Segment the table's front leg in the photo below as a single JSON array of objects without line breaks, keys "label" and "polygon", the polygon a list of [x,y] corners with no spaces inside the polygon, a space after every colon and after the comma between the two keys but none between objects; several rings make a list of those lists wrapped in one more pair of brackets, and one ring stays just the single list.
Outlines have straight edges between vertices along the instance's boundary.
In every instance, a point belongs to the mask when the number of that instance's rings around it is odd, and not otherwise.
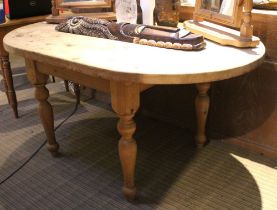
[{"label": "table's front leg", "polygon": [[49,92],[45,85],[46,85],[48,80],[49,76],[39,72],[37,69],[34,61],[26,59],[25,62],[26,62],[26,66],[28,78],[35,88],[35,98],[38,100],[39,104],[38,108],[39,114],[47,137],[48,145],[47,143],[47,148],[51,153],[55,157],[58,153],[59,146],[55,138],[54,123],[53,110],[51,105],[47,100],[49,96]]},{"label": "table's front leg", "polygon": [[206,133],[206,124],[209,108],[210,103],[210,99],[208,93],[210,87],[210,83],[199,83],[201,84],[196,84],[196,86],[198,90],[198,94],[195,101],[196,112],[197,120],[197,133],[195,137],[197,147],[203,147],[207,140]]},{"label": "table's front leg", "polygon": [[140,90],[138,84],[123,82],[116,82],[110,81],[111,89],[112,107],[119,117],[119,121],[117,125],[118,130],[121,135],[119,142],[119,154],[121,162],[123,172],[124,184],[122,189],[125,196],[128,200],[132,200],[136,197],[135,176],[135,167],[137,151],[137,147],[135,139],[134,140],[133,135],[136,129],[136,125],[133,119],[134,116],[139,107],[139,96]]}]

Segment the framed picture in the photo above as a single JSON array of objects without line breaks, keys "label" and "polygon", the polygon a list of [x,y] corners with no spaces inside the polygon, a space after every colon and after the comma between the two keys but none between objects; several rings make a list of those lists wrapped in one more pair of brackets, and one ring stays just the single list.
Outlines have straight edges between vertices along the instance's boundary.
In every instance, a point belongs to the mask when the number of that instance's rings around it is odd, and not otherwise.
[{"label": "framed picture", "polygon": [[196,2],[194,16],[195,19],[201,19],[211,21],[217,23],[222,24],[233,27],[239,28],[241,24],[242,11],[243,5],[241,0],[196,0]]},{"label": "framed picture", "polygon": [[46,22],[51,23],[59,23],[65,21],[68,17],[75,16],[85,16],[89,17],[96,18],[111,20],[116,20],[116,15],[114,11],[113,10],[112,0],[52,0],[52,14],[46,18]]},{"label": "framed picture", "polygon": [[112,5],[111,0],[56,0],[57,9],[58,8],[111,8]]}]

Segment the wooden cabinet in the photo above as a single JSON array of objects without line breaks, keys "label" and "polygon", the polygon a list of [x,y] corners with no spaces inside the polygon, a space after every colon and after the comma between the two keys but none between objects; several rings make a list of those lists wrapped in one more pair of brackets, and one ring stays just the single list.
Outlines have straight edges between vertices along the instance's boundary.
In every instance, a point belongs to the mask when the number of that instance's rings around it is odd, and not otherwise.
[{"label": "wooden cabinet", "polygon": [[[240,82],[242,84],[236,83],[238,85],[244,85],[249,88],[250,93],[243,91],[242,95],[244,96],[244,101],[251,104],[250,109],[255,110],[249,120],[249,124],[256,125],[243,135],[232,139],[231,142],[239,145],[275,158],[277,157],[277,83],[277,26],[276,28],[277,20],[277,11],[267,10],[253,10],[252,18],[253,16],[254,34],[259,37],[266,47],[266,51],[265,62],[254,72],[249,75],[249,78],[242,78]],[[229,83],[229,90],[235,84]],[[233,127],[235,130],[240,128],[234,125]],[[251,94],[257,96],[253,98],[250,97]],[[248,121],[245,118],[244,121]]]},{"label": "wooden cabinet", "polygon": [[254,30],[254,34],[260,38],[261,40],[265,45],[267,49],[266,58],[268,60],[277,63],[277,9],[276,11],[270,10],[253,10],[253,16],[252,14],[253,20]]},{"label": "wooden cabinet", "polygon": [[[277,157],[277,57],[277,11],[253,10],[253,16],[254,32],[266,46],[267,50],[265,61],[256,71],[240,77],[229,80],[225,80],[217,82],[213,85],[210,92],[211,100],[210,112],[208,117],[207,130],[210,139],[223,140],[271,157]],[[191,99],[195,97],[196,91],[194,87],[190,85],[186,86],[169,86],[165,87],[157,86],[144,93],[142,101],[144,112],[166,121],[173,123],[194,133],[196,128],[194,105]],[[185,20],[192,18],[193,10],[191,6],[181,7],[180,14],[180,19]]]}]

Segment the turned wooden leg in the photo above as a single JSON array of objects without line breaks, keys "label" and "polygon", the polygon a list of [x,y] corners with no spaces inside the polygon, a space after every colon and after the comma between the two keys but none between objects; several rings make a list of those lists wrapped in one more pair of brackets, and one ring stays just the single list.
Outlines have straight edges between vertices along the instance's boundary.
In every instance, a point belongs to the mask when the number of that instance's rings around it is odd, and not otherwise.
[{"label": "turned wooden leg", "polygon": [[77,103],[80,104],[80,96],[81,98],[80,85],[77,83],[73,83],[74,91],[75,97],[76,95]]},{"label": "turned wooden leg", "polygon": [[197,133],[195,138],[197,147],[203,147],[207,140],[206,135],[206,124],[209,107],[210,101],[208,94],[208,91],[210,87],[210,83],[202,83],[196,85],[198,90],[198,94],[195,101],[196,112],[197,122]]},{"label": "turned wooden leg", "polygon": [[111,87],[112,107],[119,117],[119,121],[117,127],[118,130],[121,135],[119,142],[119,154],[122,167],[124,182],[123,188],[122,188],[124,196],[130,201],[135,199],[136,194],[135,179],[135,167],[137,151],[137,147],[135,139],[134,140],[133,135],[136,129],[136,125],[133,118],[139,106],[139,84],[120,82],[111,82]]},{"label": "turned wooden leg", "polygon": [[64,80],[64,83],[66,91],[69,92],[69,84],[68,80]]},{"label": "turned wooden leg", "polygon": [[1,70],[2,72],[1,73],[3,77],[3,80],[4,90],[6,94],[9,105],[10,103],[8,92],[8,88],[6,79],[3,69],[4,69],[3,64],[3,62],[2,55],[0,59],[1,65]]},{"label": "turned wooden leg", "polygon": [[55,77],[53,76],[51,76],[52,80],[53,83],[57,82],[55,81]]},{"label": "turned wooden leg", "polygon": [[47,138],[47,147],[53,156],[56,156],[58,153],[59,146],[55,139],[54,122],[53,112],[51,104],[47,101],[47,100],[49,96],[49,92],[45,85],[46,85],[48,80],[49,76],[44,74],[37,71],[36,66],[34,62],[26,59],[26,63],[27,73],[29,79],[34,86],[35,88],[35,98],[38,100],[39,104],[38,109],[40,118],[44,128]]},{"label": "turned wooden leg", "polygon": [[6,81],[4,81],[4,83],[6,82],[5,87],[7,91],[7,93],[6,91],[8,97],[9,103],[12,108],[14,112],[15,117],[18,118],[17,100],[16,95],[14,88],[12,74],[9,60],[9,56],[7,55],[8,56],[3,56],[1,57],[2,63],[2,69],[4,77]]}]

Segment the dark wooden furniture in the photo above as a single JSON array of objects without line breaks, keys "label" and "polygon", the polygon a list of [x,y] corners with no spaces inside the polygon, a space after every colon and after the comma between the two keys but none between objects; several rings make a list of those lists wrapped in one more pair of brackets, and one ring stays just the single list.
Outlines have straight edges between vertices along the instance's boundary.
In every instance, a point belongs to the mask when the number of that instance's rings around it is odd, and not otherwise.
[{"label": "dark wooden furniture", "polygon": [[[277,29],[276,25],[277,19],[277,10],[262,10],[254,9],[252,12],[252,23],[254,27],[254,35],[260,38],[266,48],[266,53],[264,63],[254,72],[249,75],[228,81],[223,81],[214,86],[213,91],[211,96],[215,99],[212,106],[217,108],[217,112],[210,112],[209,122],[213,122],[213,126],[209,126],[209,136],[213,139],[222,139],[226,142],[238,145],[244,148],[273,158],[277,158],[277,143],[276,139],[277,133],[276,125],[277,119],[277,109],[276,105],[277,85]],[[183,21],[193,18],[194,5],[183,4],[180,11],[180,19]],[[182,121],[177,114],[180,110],[180,108],[170,106],[169,108],[176,109],[176,113],[172,114],[166,118]],[[233,101],[239,101],[227,109],[226,106]],[[180,99],[176,97],[172,100],[177,103]],[[194,109],[188,108],[187,113],[192,112]],[[229,116],[229,121],[225,120],[225,116]],[[189,116],[187,122],[193,120]],[[167,111],[165,110],[159,110],[159,113]],[[150,97],[156,99],[152,93]],[[221,95],[225,101],[220,100]],[[153,105],[147,105],[152,109]],[[224,95],[225,91],[230,94]],[[194,129],[187,126],[185,127],[189,129]],[[235,91],[241,89],[244,91]],[[244,103],[242,99],[248,102]],[[190,92],[186,88],[186,92]]]},{"label": "dark wooden furniture", "polygon": [[156,6],[154,11],[155,13],[155,18],[158,25],[169,26],[173,27],[177,27],[177,26],[179,22],[179,14],[180,4],[180,0],[175,0],[171,1],[165,0],[156,0]]},{"label": "dark wooden furniture", "polygon": [[2,72],[1,73],[3,77],[3,82],[8,101],[14,112],[15,117],[18,118],[18,114],[17,103],[16,94],[14,88],[12,76],[12,73],[10,65],[9,56],[8,52],[4,49],[3,44],[3,39],[6,34],[15,29],[22,26],[33,23],[39,22],[45,20],[46,16],[35,16],[37,17],[33,17],[18,19],[11,20],[7,19],[5,23],[0,24],[0,50],[1,68]]},{"label": "dark wooden furniture", "polygon": [[[256,124],[260,126],[248,132],[245,135],[230,139],[231,142],[240,146],[276,159],[277,157],[277,143],[276,139],[277,133],[276,125],[277,119],[277,109],[276,105],[277,87],[277,29],[276,25],[277,21],[277,10],[262,10],[254,9],[252,13],[252,20],[254,27],[254,35],[259,37],[266,47],[266,51],[264,63],[259,68],[256,75],[252,75],[252,82],[246,77],[242,82],[248,83],[251,88],[259,90],[258,94],[262,96],[255,100],[248,100],[252,103],[256,110],[264,110],[256,113],[249,121],[252,121],[252,124]],[[234,85],[230,83],[226,88],[230,89],[234,87]],[[239,129],[233,126],[233,130],[237,132]],[[246,94],[244,98],[248,98]]]}]

